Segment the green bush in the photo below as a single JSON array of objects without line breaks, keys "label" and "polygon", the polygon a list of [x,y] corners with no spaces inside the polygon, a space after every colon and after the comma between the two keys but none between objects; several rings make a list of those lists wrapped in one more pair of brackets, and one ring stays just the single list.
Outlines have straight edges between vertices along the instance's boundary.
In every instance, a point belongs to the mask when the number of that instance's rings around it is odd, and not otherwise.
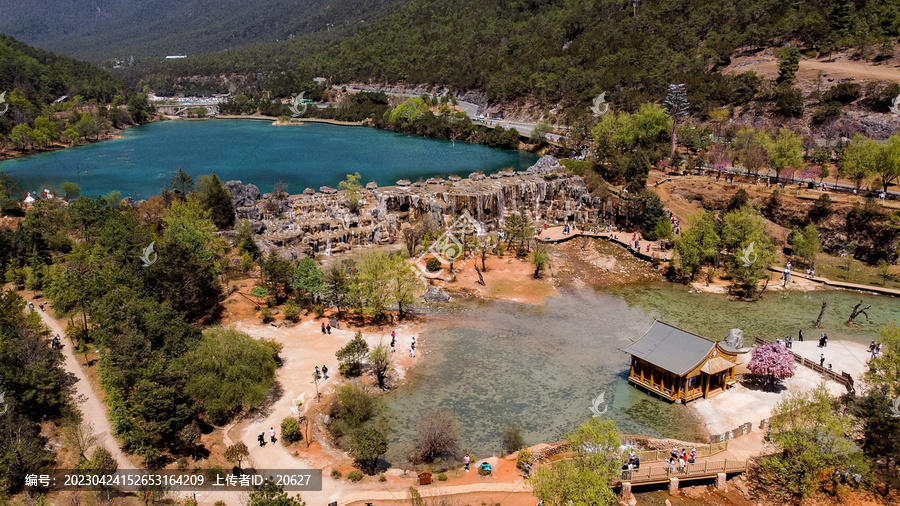
[{"label": "green bush", "polygon": [[322,304],[316,304],[313,309],[314,309],[314,313],[317,318],[321,318],[324,314],[325,310],[325,306]]},{"label": "green bush", "polygon": [[441,263],[439,259],[434,257],[429,257],[426,262],[426,269],[430,272],[435,272],[441,269]]},{"label": "green bush", "polygon": [[265,324],[273,321],[274,317],[271,309],[267,306],[263,306],[260,310],[260,314],[259,312],[261,322]]},{"label": "green bush", "polygon": [[357,482],[363,479],[363,474],[361,470],[352,470],[348,475],[348,479],[352,482]]},{"label": "green bush", "polygon": [[440,473],[439,475],[438,473],[437,480],[440,481],[447,481],[448,478],[446,474],[444,473]]},{"label": "green bush", "polygon": [[387,480],[386,475],[383,473],[379,475],[379,482],[386,482]]},{"label": "green bush", "polygon": [[338,480],[342,478],[342,474],[340,470],[334,468],[331,472],[331,477],[336,480]]},{"label": "green bush", "polygon": [[532,452],[526,447],[523,447],[519,452],[517,456],[517,462],[516,467],[521,470],[524,470],[524,465],[529,462],[532,456]]},{"label": "green bush", "polygon": [[302,440],[302,430],[299,421],[293,417],[285,417],[281,423],[281,436],[283,444],[288,445]]},{"label": "green bush", "polygon": [[297,305],[294,301],[290,300],[285,303],[283,310],[284,319],[293,322],[297,322],[299,315],[299,309]]}]

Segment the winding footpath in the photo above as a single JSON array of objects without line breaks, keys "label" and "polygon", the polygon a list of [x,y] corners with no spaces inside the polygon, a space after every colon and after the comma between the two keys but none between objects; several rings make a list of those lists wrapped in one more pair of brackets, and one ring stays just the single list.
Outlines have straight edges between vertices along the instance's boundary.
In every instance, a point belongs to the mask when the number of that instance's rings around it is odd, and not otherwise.
[{"label": "winding footpath", "polygon": [[78,380],[74,386],[74,399],[82,415],[83,422],[91,425],[97,438],[97,445],[104,447],[116,461],[119,469],[140,469],[127,456],[121,449],[114,437],[107,413],[107,409],[99,394],[95,392],[81,365],[76,358],[72,341],[65,336],[65,332],[59,321],[52,317],[48,312],[36,310],[52,335],[58,335],[63,344],[62,351],[65,360],[64,365],[66,371],[72,373]]}]

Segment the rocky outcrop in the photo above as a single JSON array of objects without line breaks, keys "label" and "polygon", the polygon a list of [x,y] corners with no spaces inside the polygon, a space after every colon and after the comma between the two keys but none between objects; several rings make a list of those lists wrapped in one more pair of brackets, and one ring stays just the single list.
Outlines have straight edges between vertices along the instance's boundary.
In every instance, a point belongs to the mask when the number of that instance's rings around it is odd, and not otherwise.
[{"label": "rocky outcrop", "polygon": [[724,341],[727,346],[731,348],[736,350],[740,350],[744,348],[745,339],[744,332],[740,329],[730,329],[726,335]]},{"label": "rocky outcrop", "polygon": [[428,302],[446,302],[450,300],[450,296],[439,288],[435,286],[431,286],[426,292],[423,296],[424,300]]},{"label": "rocky outcrop", "polygon": [[[426,218],[441,227],[449,226],[466,213],[478,221],[483,232],[493,232],[502,229],[506,218],[513,213],[525,214],[540,225],[559,222],[597,223],[603,214],[602,202],[591,197],[582,178],[566,174],[554,157],[544,157],[535,166],[520,174],[497,178],[439,179],[404,187],[383,187],[361,192],[358,208],[351,212],[343,192],[303,194],[280,200],[268,194],[253,204],[236,207],[238,217],[250,220],[263,229],[263,243],[292,251],[296,257],[301,254],[328,254],[370,244],[388,244],[402,241],[401,225]],[[244,196],[246,187],[237,183],[233,195]]]},{"label": "rocky outcrop", "polygon": [[244,185],[241,181],[232,180],[225,183],[231,194],[232,198],[232,203],[235,208],[251,206],[260,200],[260,191],[255,185],[251,184]]}]

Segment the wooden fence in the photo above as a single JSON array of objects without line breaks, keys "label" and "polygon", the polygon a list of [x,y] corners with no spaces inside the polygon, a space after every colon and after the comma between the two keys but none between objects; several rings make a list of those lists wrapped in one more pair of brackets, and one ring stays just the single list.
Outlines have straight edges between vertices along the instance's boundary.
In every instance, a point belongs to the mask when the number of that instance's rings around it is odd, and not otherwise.
[{"label": "wooden fence", "polygon": [[709,442],[712,444],[725,444],[727,448],[727,441],[747,434],[751,432],[753,424],[751,422],[747,422],[734,429],[724,433],[709,436]]},{"label": "wooden fence", "polygon": [[747,461],[725,460],[721,461],[705,461],[686,465],[683,471],[678,467],[672,472],[668,466],[646,467],[633,470],[623,470],[619,481],[632,483],[667,482],[670,478],[689,479],[696,479],[713,477],[720,473],[742,473],[747,472],[748,465]]},{"label": "wooden fence", "polygon": [[[847,388],[849,392],[854,392],[854,380],[852,376],[845,372],[837,373],[799,355],[788,349],[796,362],[821,374],[828,379],[841,383]],[[757,345],[769,344],[772,341],[768,341],[756,335],[755,340]]]},{"label": "wooden fence", "polygon": [[[720,442],[716,442],[706,445],[693,446],[685,449],[689,452],[691,448],[697,448],[696,458],[710,457],[726,450],[728,446],[727,440]],[[659,462],[664,461],[671,456],[671,449],[661,449],[659,450],[648,450],[637,452],[640,457],[641,464]]]}]

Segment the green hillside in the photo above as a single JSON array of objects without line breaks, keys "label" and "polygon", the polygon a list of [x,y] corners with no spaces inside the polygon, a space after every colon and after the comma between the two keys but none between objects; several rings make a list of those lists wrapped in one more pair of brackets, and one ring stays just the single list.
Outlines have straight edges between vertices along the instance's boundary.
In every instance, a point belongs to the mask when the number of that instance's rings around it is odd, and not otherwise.
[{"label": "green hillside", "polygon": [[414,0],[402,9],[351,35],[319,44],[310,36],[195,59],[180,66],[144,70],[150,73],[207,74],[229,70],[276,73],[288,70],[330,76],[334,82],[361,81],[444,84],[455,89],[485,89],[490,100],[532,99],[547,104],[582,107],[601,91],[608,91],[607,99],[632,110],[647,100],[660,100],[670,82],[685,82],[696,111],[708,106],[743,103],[755,94],[761,82],[752,75],[725,76],[718,73],[736,52],[745,52],[792,43],[809,53],[826,53],[842,47],[857,47],[862,57],[872,58],[891,54],[886,44],[900,33],[900,3],[896,0],[872,0],[852,3],[848,0],[791,1],[769,0],[671,0],[667,1],[613,0],[462,0],[450,3],[436,0]]},{"label": "green hillside", "polygon": [[340,26],[370,22],[392,9],[394,5],[402,5],[403,0],[254,0],[224,0],[213,2],[206,0],[161,0],[83,1],[38,0],[5,5],[0,19],[0,31],[30,44],[60,53],[97,62],[118,58],[150,56],[160,57],[169,54],[190,54],[221,51],[256,43],[279,40],[320,30],[327,31]]},{"label": "green hillside", "polygon": [[0,34],[0,88],[4,101],[0,106],[0,152],[10,145],[20,150],[47,149],[58,143],[73,144],[81,139],[95,139],[119,127],[147,121],[149,109],[145,96],[136,94],[128,85],[108,72],[91,64],[31,47],[8,36]]}]

